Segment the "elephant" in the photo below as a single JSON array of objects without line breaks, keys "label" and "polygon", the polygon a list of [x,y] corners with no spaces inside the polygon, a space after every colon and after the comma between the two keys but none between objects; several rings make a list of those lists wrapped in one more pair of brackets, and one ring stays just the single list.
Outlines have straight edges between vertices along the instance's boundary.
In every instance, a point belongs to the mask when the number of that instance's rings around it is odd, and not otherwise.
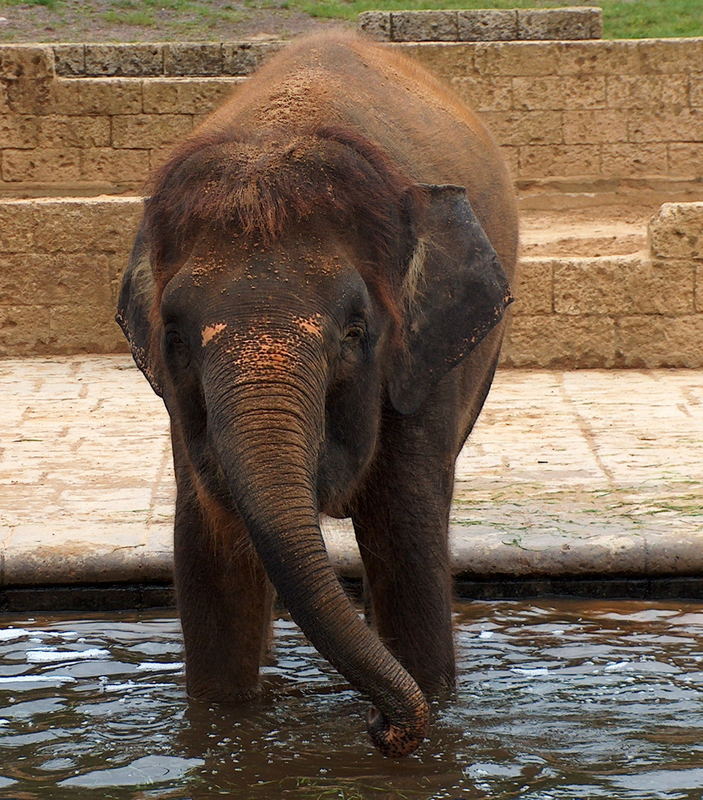
[{"label": "elephant", "polygon": [[[120,290],[117,315],[135,361],[168,409],[176,484],[174,551],[176,600],[183,628],[188,696],[210,702],[238,703],[259,692],[259,668],[268,651],[274,592],[320,654],[372,703],[366,719],[369,737],[382,754],[396,758],[412,753],[429,734],[429,697],[448,692],[455,683],[448,528],[456,458],[477,419],[492,382],[510,302],[518,239],[516,203],[509,173],[496,143],[472,111],[426,69],[394,50],[347,33],[306,36],[284,47],[182,141],[150,179],[141,222]],[[372,624],[362,619],[342,588],[326,553],[319,515],[352,519],[370,594]]]}]

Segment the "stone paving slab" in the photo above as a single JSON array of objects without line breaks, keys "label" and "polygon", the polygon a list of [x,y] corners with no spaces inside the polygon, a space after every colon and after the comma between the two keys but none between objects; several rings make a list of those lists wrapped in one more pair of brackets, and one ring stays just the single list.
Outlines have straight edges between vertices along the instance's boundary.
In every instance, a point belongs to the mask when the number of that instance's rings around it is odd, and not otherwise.
[{"label": "stone paving slab", "polygon": [[[455,572],[470,576],[695,575],[703,572],[703,370],[555,371],[500,370],[475,433],[459,458],[451,530]],[[166,411],[126,355],[1,360],[2,412],[0,419],[0,586],[90,583],[168,581],[172,573],[171,527],[174,492]],[[331,559],[343,575],[359,575],[359,560],[349,524],[328,519],[324,528]]]}]

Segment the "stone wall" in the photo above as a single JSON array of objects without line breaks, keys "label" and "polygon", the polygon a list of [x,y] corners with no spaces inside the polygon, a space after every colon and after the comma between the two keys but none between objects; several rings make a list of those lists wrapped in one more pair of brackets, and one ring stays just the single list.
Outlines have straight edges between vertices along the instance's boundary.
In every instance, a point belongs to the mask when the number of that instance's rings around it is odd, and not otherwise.
[{"label": "stone wall", "polygon": [[[452,84],[460,96],[479,110],[499,141],[521,189],[542,181],[561,181],[587,188],[601,181],[655,180],[700,182],[703,177],[703,38],[682,40],[538,42],[424,43],[391,45],[422,62]],[[235,44],[198,44],[70,45],[0,45],[0,193],[10,196],[139,192],[150,169],[163,158],[166,151],[230,93],[249,71],[282,45],[278,43]]]},{"label": "stone wall", "polygon": [[[650,254],[593,258],[523,258],[520,278],[515,290],[517,300],[504,352],[504,364],[522,367],[703,367],[703,203],[665,204],[650,224]],[[0,355],[123,351],[127,347],[113,318],[121,272],[125,265],[141,208],[139,198],[13,200],[0,202]]]}]

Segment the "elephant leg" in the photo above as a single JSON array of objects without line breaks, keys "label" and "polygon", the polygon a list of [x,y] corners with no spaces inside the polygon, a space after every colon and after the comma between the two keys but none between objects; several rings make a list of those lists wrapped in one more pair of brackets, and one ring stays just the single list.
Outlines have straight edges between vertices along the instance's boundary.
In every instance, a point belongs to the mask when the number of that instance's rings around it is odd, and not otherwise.
[{"label": "elephant leg", "polygon": [[257,693],[259,685],[259,667],[268,646],[273,592],[262,565],[251,545],[246,528],[241,518],[212,503],[203,503],[193,490],[179,482],[176,507],[174,552],[177,601],[184,635],[187,691],[190,696],[208,701],[227,702],[246,700]]},{"label": "elephant leg", "polygon": [[455,686],[455,663],[451,619],[452,586],[448,550],[448,521],[453,479],[453,464],[442,465],[431,459],[429,465],[403,452],[390,450],[382,455],[383,470],[370,478],[353,514],[353,521],[372,597],[373,623],[382,640],[418,683],[423,692],[432,694]]}]

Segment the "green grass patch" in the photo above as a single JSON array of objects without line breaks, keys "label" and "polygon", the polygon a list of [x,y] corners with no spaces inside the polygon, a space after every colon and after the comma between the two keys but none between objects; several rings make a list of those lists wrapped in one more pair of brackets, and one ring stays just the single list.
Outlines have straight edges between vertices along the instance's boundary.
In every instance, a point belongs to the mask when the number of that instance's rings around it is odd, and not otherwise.
[{"label": "green grass patch", "polygon": [[317,17],[343,19],[352,19],[360,12],[372,10],[415,10],[493,8],[547,8],[569,6],[602,6],[604,19],[604,38],[646,38],[703,36],[703,2],[699,0],[601,0],[601,2],[581,3],[570,0],[470,0],[440,0],[436,3],[429,0],[347,0],[288,0],[288,6]]},{"label": "green grass patch", "polygon": [[102,14],[102,19],[107,23],[111,25],[117,25],[119,24],[138,27],[152,27],[156,25],[157,21],[153,13],[147,11],[137,10],[118,10],[120,11],[111,10]]}]

